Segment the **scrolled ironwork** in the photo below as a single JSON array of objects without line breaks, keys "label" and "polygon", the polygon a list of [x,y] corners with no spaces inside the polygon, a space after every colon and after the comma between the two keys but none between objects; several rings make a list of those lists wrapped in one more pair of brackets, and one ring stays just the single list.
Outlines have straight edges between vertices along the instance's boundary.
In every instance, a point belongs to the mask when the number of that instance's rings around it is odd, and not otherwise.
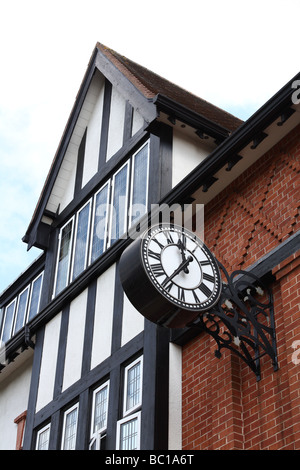
[{"label": "scrolled ironwork", "polygon": [[261,280],[253,274],[246,271],[236,270],[229,274],[219,261],[220,270],[223,274],[223,285],[221,294],[217,304],[204,314],[199,315],[198,319],[188,326],[198,327],[210,334],[215,340],[218,346],[214,353],[219,359],[222,355],[221,350],[225,348],[230,350],[239,356],[252,370],[260,380],[260,358],[268,354],[276,371],[278,367],[273,303],[273,297],[271,289],[263,284]]}]

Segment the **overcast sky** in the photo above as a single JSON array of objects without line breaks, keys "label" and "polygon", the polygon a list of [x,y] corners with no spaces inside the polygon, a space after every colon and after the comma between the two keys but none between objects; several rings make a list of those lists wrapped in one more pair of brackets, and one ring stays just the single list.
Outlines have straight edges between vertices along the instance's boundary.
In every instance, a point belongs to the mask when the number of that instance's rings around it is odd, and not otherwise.
[{"label": "overcast sky", "polygon": [[184,0],[152,0],[144,2],[136,0],[54,0],[50,2],[41,0],[0,0],[1,9],[0,24],[0,56],[1,60],[0,95],[0,293],[41,253],[36,249],[28,250],[22,240],[29,223],[94,47],[98,41],[203,98],[245,120],[299,72],[299,30],[300,0],[253,0],[249,1],[233,0]]}]

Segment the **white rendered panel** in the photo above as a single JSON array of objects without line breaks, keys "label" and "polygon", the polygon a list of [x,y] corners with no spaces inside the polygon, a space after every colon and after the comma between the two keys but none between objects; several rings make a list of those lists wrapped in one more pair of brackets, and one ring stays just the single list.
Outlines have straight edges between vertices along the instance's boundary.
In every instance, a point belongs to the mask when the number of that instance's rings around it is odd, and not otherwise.
[{"label": "white rendered panel", "polygon": [[45,331],[41,366],[38,392],[36,408],[36,412],[38,411],[51,401],[52,401],[53,397],[54,384],[55,378],[57,359],[59,341],[61,318],[61,312],[46,324]]},{"label": "white rendered panel", "polygon": [[95,97],[96,103],[88,124],[85,151],[84,164],[83,168],[82,187],[96,174],[98,170],[98,166],[100,143],[100,137],[101,131],[103,110],[104,90],[104,86],[105,80],[103,76],[99,74],[97,77],[97,81],[95,84]]},{"label": "white rendered panel", "polygon": [[66,389],[81,377],[82,357],[83,350],[86,314],[87,296],[88,290],[86,289],[70,303],[68,334],[67,340],[65,362],[63,384],[62,391]]},{"label": "white rendered panel", "polygon": [[124,292],[123,312],[122,329],[122,334],[121,345],[124,345],[138,334],[143,331],[144,327],[144,318],[135,308],[131,303]]},{"label": "white rendered panel", "polygon": [[94,331],[92,349],[91,368],[95,367],[105,359],[111,355],[111,343],[113,319],[114,296],[115,276],[115,263],[99,277],[97,283],[97,288],[95,308]]},{"label": "white rendered panel", "polygon": [[108,137],[107,152],[107,161],[122,147],[123,141],[123,134],[125,114],[125,108],[126,102],[122,96],[114,86],[112,89],[111,102]]}]

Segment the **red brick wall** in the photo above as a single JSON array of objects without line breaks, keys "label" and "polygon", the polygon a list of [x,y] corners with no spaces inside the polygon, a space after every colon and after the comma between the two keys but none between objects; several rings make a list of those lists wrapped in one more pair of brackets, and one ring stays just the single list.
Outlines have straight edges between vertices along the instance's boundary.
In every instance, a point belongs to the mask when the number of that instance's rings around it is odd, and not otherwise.
[{"label": "red brick wall", "polygon": [[[203,333],[183,347],[183,404],[182,409],[183,449],[300,449],[300,314],[299,309],[300,287],[300,251],[272,270],[276,280],[273,285],[279,370],[274,372],[270,359],[266,355],[261,361],[262,374],[260,382],[246,364],[228,350],[223,350],[221,360],[215,357],[216,342],[207,333]],[[251,167],[207,206],[205,214],[205,235],[207,244],[229,272],[237,268],[244,269],[299,230],[299,189],[300,125]]]}]

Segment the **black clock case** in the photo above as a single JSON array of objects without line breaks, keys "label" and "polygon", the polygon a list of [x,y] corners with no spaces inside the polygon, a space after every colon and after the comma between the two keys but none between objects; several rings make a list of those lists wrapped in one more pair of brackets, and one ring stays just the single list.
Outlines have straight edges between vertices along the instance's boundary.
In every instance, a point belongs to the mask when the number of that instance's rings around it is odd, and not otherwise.
[{"label": "black clock case", "polygon": [[142,239],[138,238],[131,243],[124,251],[120,258],[119,267],[120,278],[124,290],[128,298],[135,308],[147,319],[159,325],[170,328],[183,328],[198,316],[199,312],[191,311],[180,308],[162,295],[151,281],[146,273],[142,257]]}]

